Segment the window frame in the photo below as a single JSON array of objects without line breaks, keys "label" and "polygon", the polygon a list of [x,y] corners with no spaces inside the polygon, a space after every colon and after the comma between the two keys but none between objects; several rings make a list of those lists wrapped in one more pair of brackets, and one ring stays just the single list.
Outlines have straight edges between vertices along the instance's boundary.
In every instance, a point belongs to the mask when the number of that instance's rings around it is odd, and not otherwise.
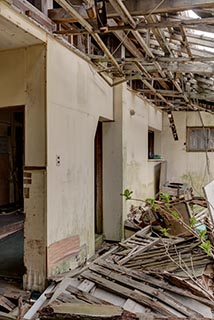
[{"label": "window frame", "polygon": [[[186,151],[189,152],[214,152],[214,138],[212,144],[213,144],[213,149],[212,147],[211,149],[209,144],[207,148],[208,149],[200,149],[194,150],[190,148],[190,138],[191,130],[206,130],[208,133],[208,137],[210,137],[210,133],[212,129],[214,133],[214,130],[214,126],[206,126],[202,127],[198,126],[193,126],[189,127],[186,127]],[[209,143],[209,139],[207,142],[207,144]],[[213,133],[213,138],[214,136],[214,134]]]}]

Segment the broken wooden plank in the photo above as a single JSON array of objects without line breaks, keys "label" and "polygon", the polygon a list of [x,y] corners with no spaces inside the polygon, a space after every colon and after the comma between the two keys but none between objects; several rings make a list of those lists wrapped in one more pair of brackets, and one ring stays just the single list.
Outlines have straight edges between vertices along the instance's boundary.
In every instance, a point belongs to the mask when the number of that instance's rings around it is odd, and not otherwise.
[{"label": "broken wooden plank", "polygon": [[95,283],[90,281],[86,279],[78,286],[78,289],[85,292],[89,292],[95,287]]},{"label": "broken wooden plank", "polygon": [[156,244],[160,242],[160,240],[158,237],[157,239],[150,243],[136,250],[136,251],[132,253],[132,252],[128,255],[122,259],[118,262],[119,265],[123,265],[135,257],[144,252],[150,249],[156,245]]},{"label": "broken wooden plank", "polygon": [[55,305],[59,302],[68,303],[85,303],[85,302],[79,299],[78,299],[74,296],[68,293],[64,293],[62,292],[52,304],[48,304],[51,305]]},{"label": "broken wooden plank", "polygon": [[157,299],[161,302],[168,305],[169,306],[179,312],[185,316],[189,317],[191,316],[195,316],[197,317],[202,315],[189,308],[184,306],[177,301],[177,300],[173,298],[161,291],[144,283],[134,280],[129,277],[119,274],[113,271],[110,271],[101,267],[94,265],[90,265],[89,269],[99,274],[100,275],[105,276],[114,281],[126,287],[130,288],[134,290],[136,289],[141,292],[152,297]]},{"label": "broken wooden plank", "polygon": [[7,310],[8,311],[13,311],[11,310],[15,309],[16,305],[11,302],[10,300],[3,296],[0,296],[0,306]]},{"label": "broken wooden plank", "polygon": [[137,293],[132,290],[125,287],[121,285],[117,284],[112,281],[99,277],[95,274],[89,271],[85,271],[81,276],[95,282],[97,285],[103,288],[107,291],[113,292],[118,294],[120,296],[124,297],[128,299],[129,298],[145,306],[147,306],[153,310],[167,316],[173,315],[173,312],[169,311],[164,304],[161,303],[147,296],[142,293]]},{"label": "broken wooden plank", "polygon": [[[106,319],[112,319],[112,317],[117,317],[121,316],[123,312],[122,308],[117,306],[111,305],[106,305],[88,304],[66,303],[65,303],[61,305],[52,306],[51,308],[53,309],[52,313],[54,313],[54,318],[56,314],[57,315],[61,315],[61,319],[66,316],[66,320],[69,315],[73,320],[72,316],[77,315],[81,316],[85,316],[87,320],[88,319],[94,318],[101,319],[105,318]],[[41,312],[44,314],[45,310]]]},{"label": "broken wooden plank", "polygon": [[46,301],[47,299],[46,294],[48,294],[52,292],[55,287],[55,285],[53,282],[42,294],[39,298],[28,311],[25,315],[24,314],[23,320],[32,320],[35,315],[38,311],[43,305]]},{"label": "broken wooden plank", "polygon": [[92,304],[92,303],[97,304],[109,304],[109,303],[101,299],[97,298],[90,294],[86,292],[84,292],[70,285],[66,288],[66,291],[71,292],[69,293],[75,296],[79,299],[87,303]]},{"label": "broken wooden plank", "polygon": [[0,311],[0,319],[3,320],[16,320],[16,317],[14,316]]},{"label": "broken wooden plank", "polygon": [[137,271],[123,267],[110,263],[108,263],[103,260],[93,262],[110,270],[112,270],[119,272],[117,273],[125,274],[130,277],[131,277],[136,280],[140,281],[144,281],[149,284],[155,287],[156,288],[160,288],[168,291],[182,296],[191,298],[201,302],[208,306],[212,308],[214,308],[214,302],[213,302],[206,298],[197,295],[188,290],[189,289],[188,284],[185,288],[185,284],[186,283],[182,282],[182,288],[179,287],[181,286],[172,285],[161,278],[162,279],[157,279],[157,278],[141,271]]}]

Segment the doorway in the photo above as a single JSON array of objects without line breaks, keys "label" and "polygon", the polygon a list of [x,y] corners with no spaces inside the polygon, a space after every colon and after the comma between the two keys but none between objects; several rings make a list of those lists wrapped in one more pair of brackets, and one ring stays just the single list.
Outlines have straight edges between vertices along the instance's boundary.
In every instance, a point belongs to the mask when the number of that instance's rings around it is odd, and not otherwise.
[{"label": "doorway", "polygon": [[96,132],[95,137],[95,145],[94,147],[95,153],[94,157],[95,161],[95,229],[96,247],[98,247],[103,241],[103,143],[102,122],[99,121],[98,123]]},{"label": "doorway", "polygon": [[24,241],[23,226],[24,222],[23,193],[23,177],[24,155],[24,107],[9,107],[0,109],[0,250],[1,254],[0,259],[0,276],[4,276],[15,278],[22,277],[24,270],[23,255],[24,257]]}]

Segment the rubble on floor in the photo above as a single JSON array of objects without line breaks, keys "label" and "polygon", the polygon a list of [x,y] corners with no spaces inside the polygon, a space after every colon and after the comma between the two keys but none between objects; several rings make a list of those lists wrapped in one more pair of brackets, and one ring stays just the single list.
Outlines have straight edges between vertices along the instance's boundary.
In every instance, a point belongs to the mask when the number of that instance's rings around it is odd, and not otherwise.
[{"label": "rubble on floor", "polygon": [[13,280],[8,280],[0,279],[0,319],[2,320],[6,320],[13,319],[20,320],[22,319],[24,314],[31,308],[31,304],[29,303],[30,299],[30,292],[25,291],[21,289],[21,283],[17,281]]},{"label": "rubble on floor", "polygon": [[[213,258],[208,256],[199,246],[198,240],[193,237],[174,237],[167,238],[152,232],[151,226],[147,226],[128,239],[118,244],[105,253],[83,267],[65,274],[63,279],[59,282],[55,282],[55,286],[46,296],[46,301],[42,308],[39,308],[38,319],[42,320],[69,319],[148,319],[192,318],[196,319],[205,318],[213,318],[214,303],[213,286]],[[27,320],[34,319],[29,317],[23,318]]]},{"label": "rubble on floor", "polygon": [[212,243],[214,238],[212,216],[209,206],[207,206],[207,201],[201,197],[196,197],[189,193],[183,194],[178,197],[167,194],[162,194],[158,200],[152,199],[147,199],[144,201],[140,201],[140,205],[130,205],[130,211],[128,214],[128,218],[125,222],[125,238],[129,237],[134,233],[147,226],[152,226],[154,231],[155,229],[158,234],[167,234],[175,236],[190,236],[192,233],[190,228],[192,221],[197,231],[206,230]]},{"label": "rubble on floor", "polygon": [[[85,265],[67,273],[53,277],[51,284],[25,314],[22,320],[41,320],[74,319],[83,320],[106,319],[120,320],[133,319],[175,319],[179,318],[194,319],[214,319],[214,267],[213,252],[204,250],[205,249],[201,244],[202,234],[205,244],[208,240],[213,246],[212,235],[213,229],[208,208],[203,198],[186,199],[182,196],[174,199],[163,199],[151,202],[142,208],[132,208],[132,212],[129,216],[129,221],[136,223],[137,231],[128,238],[114,246],[108,245],[100,249],[94,260],[88,261]],[[5,319],[15,319],[8,308],[13,309],[13,305],[8,305]],[[169,210],[174,213],[170,217]],[[206,235],[203,229],[204,225],[206,229]]]}]

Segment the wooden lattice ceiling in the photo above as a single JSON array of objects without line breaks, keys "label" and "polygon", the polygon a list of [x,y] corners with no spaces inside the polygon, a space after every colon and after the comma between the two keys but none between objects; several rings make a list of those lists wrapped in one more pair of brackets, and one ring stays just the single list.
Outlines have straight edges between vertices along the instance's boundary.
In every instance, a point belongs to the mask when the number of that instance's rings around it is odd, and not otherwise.
[{"label": "wooden lattice ceiling", "polygon": [[[198,0],[193,1],[187,0],[114,0],[105,1],[101,0],[55,0],[62,8],[50,10],[49,17],[58,25],[56,33],[62,36],[76,37],[78,41],[86,45],[82,46],[83,50],[96,65],[100,74],[107,82],[110,77],[116,84],[127,80],[131,87],[163,110],[204,110],[214,112],[214,1]],[[198,16],[194,18],[187,15],[187,10],[193,10]],[[209,32],[209,35],[200,34],[196,31]]]}]

